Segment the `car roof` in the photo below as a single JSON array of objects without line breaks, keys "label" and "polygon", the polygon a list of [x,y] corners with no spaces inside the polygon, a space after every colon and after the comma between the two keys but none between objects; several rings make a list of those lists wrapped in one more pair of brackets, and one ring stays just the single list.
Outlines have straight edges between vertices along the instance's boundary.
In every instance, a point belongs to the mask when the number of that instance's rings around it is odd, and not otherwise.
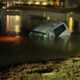
[{"label": "car roof", "polygon": [[40,26],[36,27],[33,31],[41,32],[42,33],[46,33],[50,30],[53,29],[59,25],[63,24],[63,22],[57,21],[47,21],[43,22]]}]

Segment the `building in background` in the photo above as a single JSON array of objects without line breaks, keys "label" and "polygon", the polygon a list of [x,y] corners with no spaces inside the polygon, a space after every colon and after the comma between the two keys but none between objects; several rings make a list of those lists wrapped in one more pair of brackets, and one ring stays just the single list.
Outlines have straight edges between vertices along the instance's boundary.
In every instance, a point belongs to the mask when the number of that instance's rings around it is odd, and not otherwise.
[{"label": "building in background", "polygon": [[0,0],[0,1],[5,3],[9,6],[17,4],[21,4],[34,5],[44,5],[42,6],[50,5],[56,7],[61,7],[70,8],[80,6],[80,0]]},{"label": "building in background", "polygon": [[65,0],[65,7],[68,8],[76,8],[78,6],[77,1],[78,0]]}]

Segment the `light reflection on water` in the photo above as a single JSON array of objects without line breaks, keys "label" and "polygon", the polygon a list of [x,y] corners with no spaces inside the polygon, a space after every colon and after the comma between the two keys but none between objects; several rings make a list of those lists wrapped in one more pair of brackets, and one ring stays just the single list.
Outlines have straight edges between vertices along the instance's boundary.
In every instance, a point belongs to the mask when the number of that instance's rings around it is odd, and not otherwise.
[{"label": "light reflection on water", "polygon": [[[6,21],[6,22],[3,27],[4,27],[6,28],[6,32],[11,36],[12,35],[20,37],[19,36],[21,35],[17,33],[22,33],[20,32],[25,33],[27,34],[28,32],[29,31],[40,24],[40,22],[41,22],[45,19],[49,20],[53,19],[56,20],[60,20],[66,22],[66,24],[67,24],[69,29],[71,33],[76,31],[75,30],[77,27],[77,32],[79,32],[80,20],[80,18],[76,19],[77,17],[75,19],[75,16],[79,16],[78,17],[80,16],[78,12],[78,14],[72,12],[66,13],[61,13],[47,12],[46,11],[42,12],[41,11],[41,15],[40,12],[36,12],[35,14],[34,11],[31,11],[31,12],[27,11],[26,12],[22,11],[8,11],[7,14],[3,14],[6,15],[3,21],[3,22]],[[56,43],[59,47],[60,44],[65,45],[64,43],[66,42],[64,41],[68,41],[66,39],[64,40],[59,40],[59,42],[56,41],[58,40],[54,40],[54,42],[52,39],[52,43],[53,42],[55,43],[52,45],[56,45]],[[51,42],[50,44],[51,41],[50,41],[46,43],[46,41],[42,41],[45,42],[42,44],[47,44],[45,45],[49,47],[49,44],[51,47]],[[69,44],[70,46],[68,47],[71,51],[72,48],[70,47],[71,45],[71,43]],[[38,17],[41,16],[45,17],[46,18]],[[14,12],[16,13],[14,14],[13,12]],[[40,15],[35,15],[38,14]],[[33,12],[33,15],[32,13]]]},{"label": "light reflection on water", "polygon": [[[20,34],[17,34],[21,32],[24,33],[28,33],[28,31],[29,31],[33,28],[37,26],[42,22],[44,18],[36,16],[35,17],[31,15],[29,15],[27,11],[24,15],[23,13],[14,15],[11,13],[10,15],[8,14],[5,16],[4,17],[1,24],[0,24],[2,28],[3,31],[3,28],[5,32],[10,33],[5,37],[0,37],[0,50],[1,48],[0,52],[1,54],[0,59],[1,59],[0,61],[2,61],[0,65],[4,63],[5,64],[7,64],[4,60],[4,55],[5,57],[5,59],[10,63],[8,64],[13,63],[17,62],[34,61],[45,60],[59,58],[63,58],[63,57],[65,58],[73,56],[80,56],[80,38],[79,34],[77,35],[71,35],[71,36],[67,38],[51,39],[52,40],[45,39],[47,40],[43,39],[42,40],[40,39],[31,39],[27,36],[22,37]],[[59,16],[63,18],[57,18],[58,20],[62,19],[61,21],[65,21],[69,28],[70,32],[75,32],[76,29],[78,33],[80,30],[79,31],[80,25],[80,18],[76,19],[75,18],[74,19],[75,15],[71,15],[67,14],[67,18],[65,14],[63,17],[59,15]],[[55,17],[54,14],[50,13],[47,14],[43,12],[44,13],[40,16],[42,16],[42,15],[46,17],[47,20],[53,19]],[[57,17],[56,13],[55,12],[56,17]],[[63,19],[65,18],[66,18],[68,19]],[[60,14],[62,15],[61,12]],[[2,54],[3,53],[5,54]]]},{"label": "light reflection on water", "polygon": [[[0,59],[1,59],[0,62],[4,62],[0,64],[0,65],[4,64],[8,64],[20,62],[24,62],[29,61],[29,62],[36,61],[46,60],[59,59],[72,57],[76,56],[80,56],[80,36],[75,36],[77,37],[73,36],[64,38],[60,39],[62,38],[48,39],[31,39],[27,37],[17,37],[13,36],[15,37],[0,37],[0,50],[1,48],[0,53],[1,53],[0,56],[1,54]],[[4,57],[5,55],[5,60],[7,61],[4,61]],[[5,62],[8,61],[8,63]]]},{"label": "light reflection on water", "polygon": [[71,37],[65,37],[67,38],[63,37],[65,38],[58,38],[46,39],[33,39],[34,43],[39,44],[41,46],[43,46],[52,50],[57,50],[55,49],[63,50],[64,51],[68,49],[69,38]]},{"label": "light reflection on water", "polygon": [[[16,34],[20,32],[21,24],[21,16],[19,15],[14,16],[8,15],[6,17],[6,31],[9,32],[15,32]],[[73,32],[73,28],[74,24],[73,17],[70,17],[68,23],[67,23],[69,27],[70,32]],[[50,17],[48,16],[45,18],[48,20],[50,20]],[[27,23],[30,25],[32,23]],[[34,24],[35,24],[35,23],[34,22]],[[27,28],[27,27],[26,26],[26,28]]]},{"label": "light reflection on water", "polygon": [[69,29],[72,34],[73,31],[73,23],[74,25],[73,18],[71,16],[69,19]]},{"label": "light reflection on water", "polygon": [[6,16],[3,18],[2,24],[4,24],[3,27],[7,29],[6,30],[5,32],[7,32],[11,33],[11,32],[15,34],[17,34],[21,32],[23,33],[27,33],[25,34],[29,33],[29,31],[33,29],[33,28],[38,26],[44,19],[49,20],[51,20],[64,21],[67,25],[71,33],[74,32],[79,32],[80,30],[79,31],[80,26],[79,28],[80,24],[80,17],[79,19],[80,16],[78,12],[78,14],[76,13],[71,12],[67,13],[62,13],[48,12],[45,11],[41,12],[27,11],[23,12],[25,11],[7,11],[7,14],[3,14]]},{"label": "light reflection on water", "polygon": [[21,16],[19,15],[15,15],[17,16],[11,15],[12,16],[7,15],[6,18],[6,24],[7,30],[6,28],[7,32],[15,32],[16,34],[20,32],[21,22],[21,18],[20,20]]}]

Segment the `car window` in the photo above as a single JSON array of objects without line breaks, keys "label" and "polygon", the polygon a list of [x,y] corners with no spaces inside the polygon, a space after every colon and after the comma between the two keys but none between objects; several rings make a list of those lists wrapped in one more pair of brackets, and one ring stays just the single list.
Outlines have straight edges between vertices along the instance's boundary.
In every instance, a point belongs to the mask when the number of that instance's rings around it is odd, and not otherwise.
[{"label": "car window", "polygon": [[62,32],[66,30],[66,28],[64,24],[63,24],[58,27],[54,29],[54,32],[55,36],[59,36]]},{"label": "car window", "polygon": [[37,37],[38,36],[40,36],[40,37],[44,35],[44,33],[36,31],[32,31],[32,34],[30,35],[35,36]]}]

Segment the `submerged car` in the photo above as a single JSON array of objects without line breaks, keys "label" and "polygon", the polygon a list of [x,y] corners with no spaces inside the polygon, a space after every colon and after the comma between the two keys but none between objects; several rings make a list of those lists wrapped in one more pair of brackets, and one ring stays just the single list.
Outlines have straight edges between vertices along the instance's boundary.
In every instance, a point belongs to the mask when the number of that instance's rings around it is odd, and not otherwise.
[{"label": "submerged car", "polygon": [[32,30],[29,35],[32,37],[36,37],[43,38],[41,37],[46,38],[57,37],[70,36],[71,33],[70,32],[67,26],[64,22],[59,21],[55,21],[51,20],[52,21],[46,21],[44,22],[40,25]]}]

